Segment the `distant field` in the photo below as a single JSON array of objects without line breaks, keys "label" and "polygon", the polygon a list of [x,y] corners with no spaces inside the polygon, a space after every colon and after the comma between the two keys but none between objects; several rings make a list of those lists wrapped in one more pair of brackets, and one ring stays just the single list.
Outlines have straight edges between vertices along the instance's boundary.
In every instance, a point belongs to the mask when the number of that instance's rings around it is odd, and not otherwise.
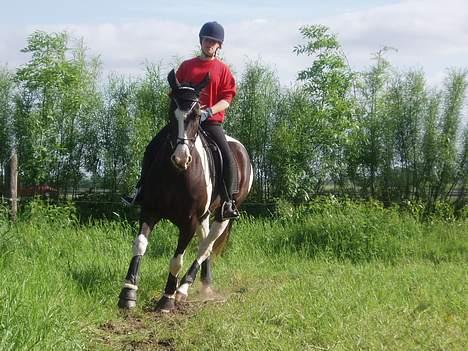
[{"label": "distant field", "polygon": [[[134,223],[106,222],[83,225],[74,219],[73,209],[35,206],[29,215],[13,226],[0,216],[0,271],[2,282],[0,293],[0,350],[338,350],[464,350],[468,342],[468,219],[444,221],[436,218],[423,222],[393,209],[384,209],[374,204],[339,204],[325,203],[300,213],[284,209],[279,219],[254,219],[245,217],[236,224],[226,252],[214,262],[214,284],[218,295],[213,301],[202,301],[197,293],[197,282],[188,301],[173,314],[163,315],[154,312],[154,304],[163,289],[169,260],[175,247],[176,233],[173,226],[163,222],[155,231],[142,265],[138,307],[132,312],[120,312],[116,306],[119,291],[131,257],[131,243],[136,232]],[[194,257],[195,242],[187,253],[185,269]]]}]

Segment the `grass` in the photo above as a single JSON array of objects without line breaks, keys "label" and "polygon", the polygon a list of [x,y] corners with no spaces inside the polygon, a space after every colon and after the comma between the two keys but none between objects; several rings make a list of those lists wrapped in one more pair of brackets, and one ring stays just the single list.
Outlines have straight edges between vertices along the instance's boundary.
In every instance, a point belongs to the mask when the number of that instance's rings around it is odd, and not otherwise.
[{"label": "grass", "polygon": [[[468,341],[468,270],[468,223],[466,219],[445,221],[438,219],[422,222],[396,209],[384,209],[377,204],[327,201],[293,212],[284,207],[278,219],[257,219],[246,217],[236,223],[231,240],[225,253],[214,262],[214,284],[219,298],[213,301],[201,301],[197,293],[199,282],[193,287],[190,301],[173,314],[161,315],[154,312],[154,306],[164,286],[169,259],[175,247],[176,237],[175,227],[162,222],[152,237],[142,265],[138,307],[130,313],[116,309],[117,298],[131,255],[131,243],[135,234],[135,225],[124,222],[103,222],[85,225],[78,223],[72,208],[59,208],[33,204],[31,210],[14,226],[0,216],[0,273],[3,281],[0,290],[0,350],[331,350],[463,350]],[[194,242],[187,253],[185,270],[193,259],[196,248]]]}]

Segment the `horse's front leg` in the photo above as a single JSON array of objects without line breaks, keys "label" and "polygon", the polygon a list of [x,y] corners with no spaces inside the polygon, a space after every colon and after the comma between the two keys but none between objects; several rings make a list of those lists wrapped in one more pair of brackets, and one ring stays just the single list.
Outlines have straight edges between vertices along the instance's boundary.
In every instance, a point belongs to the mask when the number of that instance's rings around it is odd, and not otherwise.
[{"label": "horse's front leg", "polygon": [[126,309],[134,308],[136,305],[138,285],[137,287],[140,263],[142,258],[146,251],[149,236],[155,225],[159,220],[152,216],[143,216],[142,214],[140,222],[140,229],[138,234],[133,243],[133,254],[123,286],[119,298],[118,307]]},{"label": "horse's front leg", "polygon": [[178,244],[174,255],[170,261],[169,268],[169,273],[163,295],[158,302],[156,307],[158,311],[166,313],[172,311],[175,307],[175,302],[176,290],[178,287],[178,276],[183,264],[183,259],[185,251],[195,232],[197,224],[193,219],[190,223],[181,227],[178,240]]},{"label": "horse's front leg", "polygon": [[[188,295],[188,289],[193,283],[196,277],[198,271],[200,267],[209,257],[212,251],[213,245],[216,240],[226,229],[229,223],[229,219],[221,222],[217,221],[213,222],[213,223],[208,234],[201,242],[198,250],[197,257],[183,278],[179,287],[177,290],[177,301],[181,301],[185,299]],[[211,284],[211,280],[207,284]],[[211,287],[207,286],[211,289]]]}]

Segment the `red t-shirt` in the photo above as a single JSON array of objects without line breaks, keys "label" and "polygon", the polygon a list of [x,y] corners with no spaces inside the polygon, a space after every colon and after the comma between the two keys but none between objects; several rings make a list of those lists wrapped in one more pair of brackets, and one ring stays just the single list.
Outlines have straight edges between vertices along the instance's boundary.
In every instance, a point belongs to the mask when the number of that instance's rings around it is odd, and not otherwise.
[{"label": "red t-shirt", "polygon": [[[236,87],[235,80],[228,66],[224,63],[216,58],[212,60],[204,60],[197,57],[185,61],[181,64],[176,73],[176,76],[179,82],[186,83],[196,84],[200,83],[208,72],[210,73],[210,80],[207,86],[201,91],[200,98],[200,105],[207,107],[211,107],[221,100],[225,100],[230,104],[236,93]],[[208,120],[209,121],[222,123],[224,120],[224,111],[212,115]]]}]

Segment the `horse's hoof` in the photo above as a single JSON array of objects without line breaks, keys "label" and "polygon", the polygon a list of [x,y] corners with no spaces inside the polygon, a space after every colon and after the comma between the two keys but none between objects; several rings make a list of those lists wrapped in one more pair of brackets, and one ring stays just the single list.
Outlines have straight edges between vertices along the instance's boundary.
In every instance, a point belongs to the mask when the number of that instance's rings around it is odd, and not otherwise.
[{"label": "horse's hoof", "polygon": [[208,285],[202,284],[200,291],[200,294],[205,297],[210,297],[214,295],[214,292],[210,285]]},{"label": "horse's hoof", "polygon": [[185,302],[187,299],[187,295],[178,291],[177,293],[176,291],[175,301],[178,303]]},{"label": "horse's hoof", "polygon": [[136,301],[129,300],[119,299],[118,306],[119,308],[124,309],[132,309],[136,307]]},{"label": "horse's hoof", "polygon": [[119,298],[118,307],[122,309],[131,309],[136,307],[136,302],[137,298],[136,294],[136,290],[128,288],[123,288],[119,296]]},{"label": "horse's hoof", "polygon": [[166,296],[162,296],[158,302],[156,306],[156,310],[159,312],[166,313],[172,312],[175,308],[175,303],[174,298],[170,298]]}]

